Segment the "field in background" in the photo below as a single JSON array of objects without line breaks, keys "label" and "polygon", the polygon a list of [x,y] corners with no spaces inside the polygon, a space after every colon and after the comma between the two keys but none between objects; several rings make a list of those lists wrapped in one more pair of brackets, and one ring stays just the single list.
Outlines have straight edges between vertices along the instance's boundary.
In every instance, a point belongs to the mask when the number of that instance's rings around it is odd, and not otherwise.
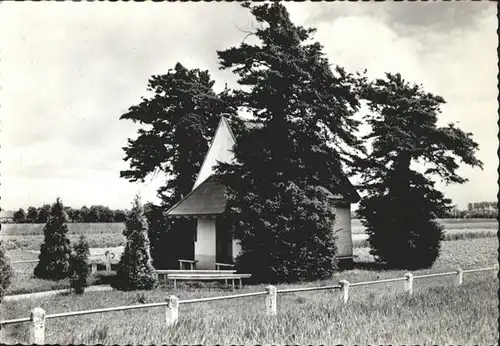
[{"label": "field in background", "polygon": [[[93,234],[107,234],[122,233],[125,226],[123,223],[68,223],[69,234]],[[30,236],[28,235],[37,236],[43,236],[43,229],[46,224],[1,224],[1,236],[12,236],[17,235]]]},{"label": "field in background", "polygon": [[[126,240],[122,233],[125,227],[123,223],[68,223],[69,235],[70,242],[77,242],[81,234],[86,236],[90,246],[98,248],[103,247],[110,247],[125,246]],[[0,239],[3,239],[6,250],[39,250],[44,238],[43,232],[44,224],[2,224],[1,227]]]},{"label": "field in background", "polygon": [[[68,223],[70,241],[76,242],[81,234],[86,235],[91,247],[97,248],[125,246],[126,240],[122,233],[124,227],[123,223]],[[445,241],[449,240],[453,240],[495,237],[498,229],[498,222],[494,219],[440,219],[439,222],[445,226]],[[0,239],[2,239],[7,250],[39,250],[40,246],[43,241],[43,230],[44,224],[2,224],[1,227]],[[359,219],[352,219],[352,230],[354,247],[365,247],[369,245],[366,240],[367,236],[364,228],[361,224]]]},{"label": "field in background", "polygon": [[[498,221],[495,219],[438,219],[437,221],[444,226],[445,232],[454,232],[468,230],[498,230]],[[365,229],[359,219],[352,219],[351,225],[352,233],[355,234],[365,234]]]},{"label": "field in background", "polygon": [[[39,251],[40,247],[44,240],[44,235],[35,235],[26,236],[24,235],[10,235],[1,237],[5,247],[7,251],[15,250],[30,250]],[[116,247],[126,245],[126,238],[120,233],[91,234],[81,233],[85,235],[87,240],[91,248]],[[68,236],[72,244],[76,243],[81,235],[77,234],[71,234]]]},{"label": "field in background", "polygon": [[[278,317],[265,318],[264,297],[256,297],[181,306],[179,310],[179,324],[170,330],[163,326],[164,308],[90,315],[72,318],[47,320],[45,342],[65,344],[187,344],[258,344],[267,343],[296,344],[309,343],[336,344],[495,344],[498,339],[497,325],[498,313],[498,283],[495,272],[464,274],[464,286],[453,287],[453,277],[442,277],[414,281],[414,297],[402,297],[403,282],[350,288],[350,302],[346,305],[339,303],[340,291],[305,292],[278,296]],[[147,292],[99,292],[76,296],[60,296],[14,302],[4,302],[0,307],[2,319],[26,317],[32,307],[39,306],[49,313],[53,313],[125,305],[139,304],[139,294],[148,302],[162,302],[169,293],[184,299],[232,294],[221,288],[199,289],[180,284],[178,289],[162,288]],[[447,271],[461,267],[465,269],[491,266],[497,263],[498,239],[472,239],[443,243],[442,254],[431,269],[412,272],[416,274]],[[356,249],[356,269],[337,273],[329,280],[304,284],[278,285],[278,289],[285,288],[333,284],[342,279],[355,282],[403,276],[404,270],[379,270],[366,249]],[[27,341],[27,324],[2,327],[2,341],[11,343]],[[236,293],[263,291],[266,285],[246,286]]]}]

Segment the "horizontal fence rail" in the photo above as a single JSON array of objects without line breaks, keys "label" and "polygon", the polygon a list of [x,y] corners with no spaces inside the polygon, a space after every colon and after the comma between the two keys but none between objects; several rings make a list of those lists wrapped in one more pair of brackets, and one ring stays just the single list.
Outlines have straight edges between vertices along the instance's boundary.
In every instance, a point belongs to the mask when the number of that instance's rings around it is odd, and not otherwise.
[{"label": "horizontal fence rail", "polygon": [[220,300],[225,300],[239,298],[247,297],[258,296],[266,295],[268,293],[265,291],[260,291],[262,292],[257,292],[241,294],[213,297],[201,298],[186,300],[181,300],[180,299],[179,304],[186,304],[197,303],[213,301]]},{"label": "horizontal fence rail", "polygon": [[396,282],[400,281],[404,281],[407,279],[403,277],[404,278],[394,278],[377,280],[369,281],[364,282],[350,283],[350,286],[359,286],[375,284],[383,283]]},{"label": "horizontal fence rail", "polygon": [[44,344],[45,328],[45,320],[50,319],[71,317],[91,314],[160,307],[166,307],[165,318],[166,327],[174,326],[178,321],[178,309],[179,305],[198,303],[222,300],[260,296],[265,296],[265,305],[266,315],[271,316],[277,316],[277,294],[312,291],[340,289],[342,292],[343,302],[347,304],[349,297],[349,287],[404,281],[404,291],[411,295],[413,291],[413,280],[434,277],[457,275],[456,284],[460,286],[463,282],[463,274],[485,271],[498,270],[498,266],[491,267],[463,270],[459,268],[454,271],[416,275],[407,272],[403,277],[351,283],[345,280],[341,280],[340,284],[336,285],[296,288],[278,290],[275,286],[269,285],[265,291],[223,296],[201,298],[184,300],[180,300],[175,296],[171,295],[167,297],[165,302],[143,304],[69,312],[50,314],[46,315],[44,310],[38,307],[33,309],[29,317],[0,321],[0,326],[29,322],[31,322],[29,342],[33,344]]},{"label": "horizontal fence rail", "polygon": [[328,286],[310,287],[291,289],[287,289],[277,290],[277,293],[287,293],[298,292],[311,291],[326,290],[335,289],[339,289],[343,286],[339,285],[332,285]]}]

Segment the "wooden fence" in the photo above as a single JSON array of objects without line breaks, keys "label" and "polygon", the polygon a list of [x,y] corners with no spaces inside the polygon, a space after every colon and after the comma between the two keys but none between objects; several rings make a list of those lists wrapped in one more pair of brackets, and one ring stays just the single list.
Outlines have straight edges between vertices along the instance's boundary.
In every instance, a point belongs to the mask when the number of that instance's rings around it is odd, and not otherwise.
[{"label": "wooden fence", "polygon": [[342,293],[343,303],[347,303],[349,299],[349,288],[359,286],[404,281],[404,291],[411,295],[413,292],[413,283],[415,279],[421,279],[435,277],[456,275],[455,283],[460,286],[463,282],[463,274],[483,271],[498,270],[498,266],[492,267],[464,270],[460,269],[455,271],[418,275],[414,275],[410,273],[406,273],[404,277],[362,282],[350,283],[346,280],[341,280],[338,285],[286,289],[278,290],[275,286],[271,285],[267,286],[265,291],[241,294],[184,300],[179,300],[177,296],[172,295],[168,296],[165,302],[113,307],[80,311],[51,314],[47,314],[42,308],[38,307],[32,309],[29,317],[0,321],[0,328],[5,325],[15,324],[20,323],[31,322],[29,335],[31,344],[45,344],[45,320],[49,319],[62,318],[92,314],[109,312],[113,312],[156,307],[166,307],[165,314],[165,322],[167,327],[171,327],[177,323],[179,314],[179,305],[205,302],[232,299],[260,296],[265,296],[265,313],[269,316],[277,316],[277,293],[283,294],[295,292],[299,292],[340,289]]}]

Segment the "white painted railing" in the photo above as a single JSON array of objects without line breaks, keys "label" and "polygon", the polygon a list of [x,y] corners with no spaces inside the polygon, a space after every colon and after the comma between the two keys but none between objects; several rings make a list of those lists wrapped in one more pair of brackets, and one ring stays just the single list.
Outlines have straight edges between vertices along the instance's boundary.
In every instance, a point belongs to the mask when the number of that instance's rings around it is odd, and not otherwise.
[{"label": "white painted railing", "polygon": [[349,283],[347,280],[341,280],[339,285],[308,287],[278,290],[274,285],[267,286],[265,291],[223,296],[212,297],[183,300],[179,300],[178,297],[171,295],[167,297],[165,302],[144,304],[87,310],[72,312],[59,313],[46,315],[45,311],[38,307],[33,309],[29,317],[0,321],[0,326],[27,322],[31,322],[30,329],[30,338],[29,342],[33,344],[44,344],[45,340],[45,320],[50,319],[71,317],[91,314],[149,308],[156,307],[166,307],[165,316],[165,321],[167,328],[176,324],[178,320],[178,309],[179,305],[249,297],[260,296],[265,296],[265,307],[266,315],[271,316],[277,316],[277,293],[283,294],[295,292],[300,292],[324,290],[341,289],[342,293],[342,302],[347,303],[349,299],[349,288],[352,287],[393,282],[404,281],[404,291],[408,294],[412,294],[413,290],[413,280],[443,276],[457,275],[456,284],[460,286],[463,282],[463,274],[483,271],[498,270],[498,266],[491,267],[465,270],[459,269],[450,272],[415,275],[407,272],[403,278],[394,278],[362,282]]}]

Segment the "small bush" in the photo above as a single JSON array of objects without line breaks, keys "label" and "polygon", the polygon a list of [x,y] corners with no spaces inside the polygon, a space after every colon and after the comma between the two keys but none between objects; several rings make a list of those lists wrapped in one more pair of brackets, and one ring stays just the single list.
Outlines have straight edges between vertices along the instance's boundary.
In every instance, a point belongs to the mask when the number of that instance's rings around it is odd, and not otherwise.
[{"label": "small bush", "polygon": [[70,285],[76,294],[82,294],[88,285],[88,278],[90,273],[89,262],[89,256],[90,254],[89,245],[84,236],[82,235],[78,243],[74,245],[70,260],[69,272],[70,280]]},{"label": "small bush", "polygon": [[4,296],[7,289],[11,283],[11,280],[14,274],[12,267],[11,268],[10,260],[7,256],[2,241],[0,241],[0,303]]}]

